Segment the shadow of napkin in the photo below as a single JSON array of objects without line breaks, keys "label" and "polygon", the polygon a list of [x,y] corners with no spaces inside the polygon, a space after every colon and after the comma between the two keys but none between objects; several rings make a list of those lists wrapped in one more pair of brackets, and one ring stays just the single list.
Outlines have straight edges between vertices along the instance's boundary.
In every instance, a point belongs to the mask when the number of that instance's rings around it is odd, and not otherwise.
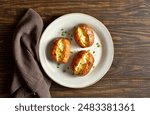
[{"label": "shadow of napkin", "polygon": [[27,97],[37,97],[46,98],[51,97],[49,90],[51,85],[51,81],[44,72],[39,62],[39,56],[38,52],[39,48],[39,42],[43,27],[43,22],[39,14],[34,11],[33,9],[29,9],[18,24],[15,31],[14,35],[13,46],[13,51],[15,67],[13,79],[11,89],[11,93],[12,97],[26,98]]}]

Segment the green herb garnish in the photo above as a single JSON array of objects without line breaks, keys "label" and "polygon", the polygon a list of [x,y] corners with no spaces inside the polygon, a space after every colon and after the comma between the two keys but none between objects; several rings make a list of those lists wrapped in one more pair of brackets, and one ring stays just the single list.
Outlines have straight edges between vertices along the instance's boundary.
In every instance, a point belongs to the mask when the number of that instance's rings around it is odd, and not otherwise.
[{"label": "green herb garnish", "polygon": [[96,43],[97,47],[100,47],[100,44],[98,43]]},{"label": "green herb garnish", "polygon": [[65,33],[63,31],[61,35],[64,36],[65,36]]},{"label": "green herb garnish", "polygon": [[70,33],[68,33],[68,36],[70,36]]},{"label": "green herb garnish", "polygon": [[59,68],[60,64],[61,63],[57,63],[57,68]]},{"label": "green herb garnish", "polygon": [[95,54],[95,51],[93,51],[93,54]]},{"label": "green herb garnish", "polygon": [[69,70],[69,67],[66,68]]},{"label": "green herb garnish", "polygon": [[59,68],[59,66],[56,67]]},{"label": "green herb garnish", "polygon": [[66,72],[66,70],[63,70],[63,72]]}]

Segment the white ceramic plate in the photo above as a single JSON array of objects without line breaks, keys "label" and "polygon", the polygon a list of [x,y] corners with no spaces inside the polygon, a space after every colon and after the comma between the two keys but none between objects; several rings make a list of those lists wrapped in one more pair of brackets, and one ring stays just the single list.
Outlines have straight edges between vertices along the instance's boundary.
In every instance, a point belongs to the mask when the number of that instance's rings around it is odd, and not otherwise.
[{"label": "white ceramic plate", "polygon": [[[55,20],[46,28],[41,37],[40,43],[39,46],[39,55],[41,64],[43,68],[47,74],[52,80],[61,85],[66,87],[75,88],[81,88],[89,86],[95,83],[101,79],[106,73],[109,69],[112,63],[114,54],[114,49],[112,39],[110,34],[106,27],[98,20],[95,18],[91,16],[85,14],[79,13],[70,13],[72,14],[67,14],[60,17]],[[94,66],[91,70],[86,76],[82,77],[77,76],[73,75],[69,67],[71,62],[72,58],[76,52],[81,50],[90,50],[90,51],[93,55],[95,60],[94,65]],[[51,60],[50,57],[50,49],[52,45],[52,41],[56,38],[60,37],[63,36],[67,37],[71,39],[71,51],[73,52],[70,59],[69,60],[68,64],[63,64],[59,65]],[[95,36],[95,40],[94,43],[91,47],[87,48],[80,48],[76,43],[74,40],[72,33],[73,28],[79,24],[81,24],[82,23],[87,24],[91,26],[93,28]],[[99,47],[96,46],[98,45]]]}]

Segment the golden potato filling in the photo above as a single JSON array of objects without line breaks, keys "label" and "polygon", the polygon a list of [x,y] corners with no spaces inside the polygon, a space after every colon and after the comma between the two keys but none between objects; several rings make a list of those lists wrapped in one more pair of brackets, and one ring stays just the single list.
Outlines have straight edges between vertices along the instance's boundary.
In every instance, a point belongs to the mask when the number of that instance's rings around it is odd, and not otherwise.
[{"label": "golden potato filling", "polygon": [[78,30],[78,34],[80,38],[81,42],[85,47],[87,44],[86,36],[87,36],[83,30],[79,27],[78,26],[77,32]]},{"label": "golden potato filling", "polygon": [[75,74],[78,74],[82,72],[84,69],[88,61],[88,54],[86,54],[82,57],[84,58],[81,58],[80,62],[78,64],[75,69],[75,73],[76,72]]},{"label": "golden potato filling", "polygon": [[64,51],[65,47],[63,43],[62,44],[62,40],[61,40],[57,43],[58,47],[56,50],[57,54],[56,52],[56,59],[58,62],[64,58]]}]

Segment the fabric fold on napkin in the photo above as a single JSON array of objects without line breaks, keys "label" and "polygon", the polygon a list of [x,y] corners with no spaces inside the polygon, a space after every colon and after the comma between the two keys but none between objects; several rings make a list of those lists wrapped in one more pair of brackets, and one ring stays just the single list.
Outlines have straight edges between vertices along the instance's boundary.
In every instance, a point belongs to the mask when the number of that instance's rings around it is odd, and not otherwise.
[{"label": "fabric fold on napkin", "polygon": [[33,9],[29,9],[18,24],[15,31],[14,35],[13,46],[13,51],[15,67],[13,79],[11,89],[11,95],[14,97],[22,98],[31,97],[37,97],[46,98],[51,97],[49,90],[51,85],[51,81],[44,72],[42,68],[41,67],[39,60],[39,56],[38,52],[39,48],[39,42],[40,38],[43,28],[43,22],[39,14],[34,11]]}]

